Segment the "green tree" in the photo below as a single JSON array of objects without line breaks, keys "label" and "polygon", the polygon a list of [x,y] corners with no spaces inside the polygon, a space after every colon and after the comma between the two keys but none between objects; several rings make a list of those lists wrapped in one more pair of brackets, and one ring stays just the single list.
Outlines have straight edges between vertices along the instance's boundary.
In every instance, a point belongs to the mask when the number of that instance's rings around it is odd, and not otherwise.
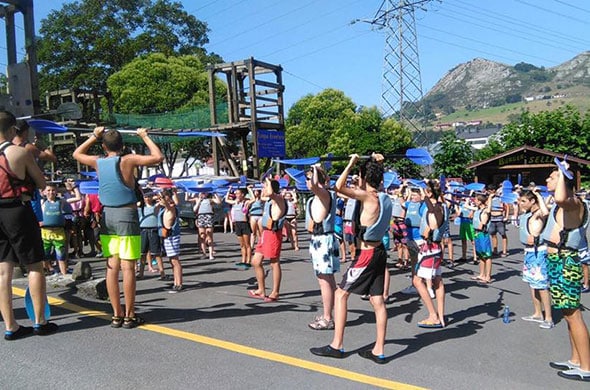
[{"label": "green tree", "polygon": [[497,139],[491,138],[493,139],[488,140],[488,144],[481,149],[480,149],[475,152],[474,161],[482,161],[497,155],[506,151],[506,149]]},{"label": "green tree", "polygon": [[[325,156],[328,152],[342,158],[354,153],[366,155],[376,151],[385,155],[399,155],[403,156],[407,149],[413,147],[412,133],[398,122],[390,118],[384,119],[380,111],[375,107],[362,107],[358,110],[350,98],[346,97],[343,92],[331,89],[327,89],[316,95],[307,95],[294,104],[289,111],[286,123],[287,156],[296,157]],[[386,160],[386,166],[407,177],[418,177],[421,168],[403,157]],[[335,171],[341,168],[347,162],[342,161],[333,163]]]},{"label": "green tree", "polygon": [[[208,73],[198,57],[193,55],[177,56],[167,56],[161,52],[139,57],[127,64],[119,71],[110,76],[107,81],[107,85],[112,97],[114,112],[143,114],[168,112],[191,106],[207,106],[209,102],[208,89]],[[226,92],[225,84],[220,81],[216,82],[217,96],[223,97]]]},{"label": "green tree", "polygon": [[584,159],[590,159],[590,152],[588,147],[590,143],[590,121],[587,113],[584,119],[578,109],[569,105],[550,111],[545,111],[533,114],[527,111],[522,112],[518,121],[510,123],[503,128],[500,133],[501,142],[507,150],[525,145],[537,147],[559,153],[569,154]]},{"label": "green tree", "polygon": [[292,106],[288,113],[286,124],[286,135],[287,155],[291,157],[319,156],[324,155],[329,151],[329,140],[332,132],[355,115],[356,105],[351,99],[345,96],[343,92],[333,89],[327,89],[316,95],[306,95]]},{"label": "green tree", "polygon": [[[179,2],[167,0],[128,0],[124,1],[104,0],[83,0],[65,3],[60,10],[53,11],[41,23],[38,42],[38,55],[40,70],[41,90],[54,90],[72,87],[75,91],[91,93],[94,97],[94,105],[98,111],[98,95],[107,95],[107,78],[139,55],[158,52],[168,55],[177,54],[194,54],[200,56],[204,63],[220,60],[215,54],[208,56],[203,47],[208,42],[207,25],[186,12]],[[97,111],[94,118],[98,119]]]},{"label": "green tree", "polygon": [[457,138],[454,131],[448,131],[442,136],[441,141],[442,150],[434,156],[434,169],[437,175],[444,175],[447,177],[460,177],[469,180],[473,177],[473,173],[466,168],[473,161],[473,152],[470,145],[464,140]]}]

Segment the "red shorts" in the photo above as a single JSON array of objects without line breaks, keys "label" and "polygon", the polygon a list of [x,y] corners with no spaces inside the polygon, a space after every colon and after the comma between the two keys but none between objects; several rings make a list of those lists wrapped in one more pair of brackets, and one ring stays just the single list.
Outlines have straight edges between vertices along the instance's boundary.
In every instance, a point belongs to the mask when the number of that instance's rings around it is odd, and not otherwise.
[{"label": "red shorts", "polygon": [[282,243],[282,230],[276,231],[268,230],[264,229],[258,243],[255,248],[255,253],[261,253],[265,259],[276,259],[280,258],[281,249]]}]

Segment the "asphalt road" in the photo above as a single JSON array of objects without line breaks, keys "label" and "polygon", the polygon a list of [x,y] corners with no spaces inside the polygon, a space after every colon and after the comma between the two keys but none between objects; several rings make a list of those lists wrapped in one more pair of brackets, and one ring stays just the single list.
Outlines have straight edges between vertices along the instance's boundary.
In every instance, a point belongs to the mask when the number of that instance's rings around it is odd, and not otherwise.
[{"label": "asphalt road", "polygon": [[[434,330],[419,329],[415,324],[427,315],[418,297],[398,294],[410,281],[408,275],[392,268],[391,289],[396,299],[388,307],[389,318],[386,351],[390,363],[377,365],[356,355],[357,351],[371,346],[375,336],[374,316],[370,304],[351,296],[345,339],[346,358],[338,360],[311,355],[308,348],[329,344],[332,331],[313,331],[306,326],[322,309],[317,282],[307,257],[307,234],[301,233],[301,251],[295,252],[283,246],[283,281],[280,300],[273,304],[249,298],[246,291],[255,284],[253,271],[236,269],[239,252],[236,236],[216,232],[217,252],[214,261],[197,256],[195,233],[186,229],[182,235],[185,291],[169,295],[165,290],[167,284],[150,275],[137,283],[137,312],[149,322],[146,326],[132,330],[110,328],[108,320],[111,311],[109,302],[81,296],[73,284],[48,283],[53,320],[61,327],[57,334],[46,337],[35,336],[12,342],[2,341],[1,389],[179,389],[183,388],[232,389],[357,389],[378,387],[403,389],[420,388],[445,389],[588,389],[587,385],[559,378],[547,362],[568,359],[570,350],[566,322],[555,312],[556,328],[547,331],[519,318],[532,313],[529,288],[520,278],[522,256],[515,227],[509,229],[510,257],[494,260],[492,285],[480,285],[469,279],[477,269],[476,265],[464,262],[453,269],[445,268],[447,328]],[[30,325],[23,306],[24,280],[15,280],[15,310],[21,324]],[[104,277],[104,260],[91,260],[94,278]],[[511,322],[505,325],[501,318],[504,304],[511,306]],[[588,308],[590,294],[585,294],[582,301]],[[587,325],[590,321],[587,309],[584,314]],[[461,249],[456,241],[455,258]],[[390,264],[396,260],[391,252]]]}]

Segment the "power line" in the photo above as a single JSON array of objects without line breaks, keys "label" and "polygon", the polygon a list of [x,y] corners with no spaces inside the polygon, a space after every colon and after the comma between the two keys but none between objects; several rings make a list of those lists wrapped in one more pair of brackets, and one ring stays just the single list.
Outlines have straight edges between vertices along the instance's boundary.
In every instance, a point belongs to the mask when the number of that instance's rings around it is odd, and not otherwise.
[{"label": "power line", "polygon": [[590,11],[585,9],[578,6],[573,5],[561,0],[553,0],[559,3],[575,9],[581,11],[588,13],[590,13]]},{"label": "power line", "polygon": [[201,6],[197,8],[187,12],[187,13],[192,14],[195,12],[200,11],[200,10],[205,8],[213,4],[218,2],[218,0],[214,0]]},{"label": "power line", "polygon": [[359,35],[357,35],[343,39],[327,46],[322,47],[317,49],[298,56],[296,57],[291,58],[285,61],[282,61],[282,63],[287,63],[298,59],[303,58],[316,53],[333,47],[341,44],[348,41],[359,38],[363,35],[370,33],[372,31],[367,31]]},{"label": "power line", "polygon": [[[530,24],[527,30],[518,29],[517,26],[525,27],[527,24],[522,24],[517,19],[513,19],[517,23],[505,21],[501,18],[491,18],[505,23],[504,25],[492,22],[489,20],[483,20],[484,23],[498,27],[498,29],[494,29],[493,27],[486,27],[473,21],[481,16],[481,12],[478,12],[467,10],[468,14],[462,13],[465,9],[451,5],[453,14],[460,14],[470,19],[468,21],[462,20],[465,22],[471,24],[480,26],[484,28],[499,32],[506,35],[513,36],[538,43],[546,44],[546,41],[550,41],[560,45],[558,48],[563,48],[562,46],[572,41],[570,38],[566,39],[555,39],[547,34],[547,29],[542,29]],[[529,36],[537,37],[537,38],[542,39],[542,42],[531,40]],[[438,13],[445,16],[459,20],[462,19],[449,16],[439,11]],[[534,34],[529,30],[534,30],[539,32],[538,34]],[[569,45],[576,50],[580,50],[576,46]],[[512,34],[514,32],[518,32],[524,35]],[[590,42],[584,42],[585,45]]]},{"label": "power line", "polygon": [[[436,28],[424,25],[422,27],[456,37],[462,39],[489,46],[493,47],[509,52],[522,55],[524,53],[491,43],[478,40],[472,38],[464,37],[460,35],[446,31]],[[528,55],[529,57],[538,59],[545,60],[545,58],[532,55]]]},{"label": "power line", "polygon": [[[246,13],[240,13],[238,17],[230,20],[223,20],[223,24],[228,26],[232,26],[236,24],[241,21],[250,19],[254,15],[258,16],[261,14],[260,10],[252,7],[252,12]],[[280,1],[277,1],[265,8],[265,11],[283,5]],[[217,12],[205,18],[207,21],[211,20],[213,16],[220,14],[222,12]],[[238,3],[228,8],[234,8],[238,5],[244,2],[244,0],[242,0]]]},{"label": "power line", "polygon": [[292,73],[283,69],[283,73],[287,74],[293,77],[305,82],[322,90],[326,89],[327,88],[316,83],[303,78]]},{"label": "power line", "polygon": [[574,21],[587,25],[589,21],[580,19],[568,15],[562,14],[553,10],[548,9],[535,4],[531,4],[525,1],[521,0],[515,0],[518,2],[533,8],[544,11],[553,15],[558,15],[571,20]]},{"label": "power line", "polygon": [[[570,49],[565,48],[564,42],[557,41],[545,36],[543,41],[530,38],[526,35],[522,35],[514,34],[513,32],[525,32],[515,29],[513,25],[511,30],[507,30],[502,26],[496,23],[486,22],[493,26],[497,26],[498,28],[483,25],[473,21],[472,18],[469,20],[462,19],[455,16],[444,13],[439,11],[439,14],[448,18],[454,20],[467,23],[474,26],[478,26],[488,30],[494,31],[507,36],[512,37],[517,37],[517,38],[535,43],[540,44],[558,49],[558,50],[569,51],[575,50],[579,52],[579,48],[569,45]],[[546,42],[550,41],[559,45],[551,45]],[[453,11],[454,14],[461,14],[460,12]],[[470,18],[470,15],[462,14],[466,17]],[[528,35],[535,37],[534,33]],[[540,38],[542,37],[536,36]]]},{"label": "power line", "polygon": [[517,62],[522,61],[522,58],[514,58],[487,51],[482,50],[471,46],[466,46],[452,42],[451,42],[430,36],[422,34],[420,34],[420,38],[424,38],[451,46],[467,50],[471,52],[476,52],[497,58],[501,58],[510,62]]},{"label": "power line", "polygon": [[[212,18],[212,17],[225,12],[226,11],[231,9],[244,2],[246,0],[240,0],[235,3],[230,5],[227,7],[223,8],[212,14],[201,19],[203,19],[203,20]],[[203,7],[202,7],[200,8],[205,8]]]},{"label": "power line", "polygon": [[290,15],[297,11],[307,7],[315,3],[313,0],[301,6],[282,14],[270,19],[265,23],[260,24],[248,29],[239,32],[231,36],[216,42],[216,44],[221,44],[228,41],[238,37],[246,33],[257,29],[271,22]]},{"label": "power line", "polygon": [[577,37],[573,36],[569,36],[560,31],[553,30],[549,28],[545,27],[540,27],[522,20],[511,17],[511,16],[489,10],[481,7],[475,6],[471,3],[459,0],[454,0],[455,3],[459,3],[464,7],[475,9],[476,10],[472,11],[480,17],[482,13],[491,17],[497,20],[512,21],[518,25],[525,26],[538,32],[544,35],[559,36],[566,40],[572,41],[576,41],[582,44],[587,45],[589,44],[589,41],[583,40]]},{"label": "power line", "polygon": [[[282,31],[274,33],[273,36],[276,37],[287,33],[301,28],[319,19],[323,19],[327,16],[335,13],[342,10],[350,5],[364,1],[365,0],[356,0],[342,6],[340,5],[336,8],[332,10],[322,14],[316,16],[307,20],[303,23],[299,23],[292,27]],[[240,47],[242,50],[262,44],[266,42],[266,40],[262,39],[261,40],[252,44],[245,46]],[[313,37],[316,38],[328,33],[332,32],[334,30],[332,30],[317,35]],[[281,51],[286,47],[283,47],[277,51]],[[289,47],[295,46],[297,44],[294,44]],[[274,55],[277,52],[273,52]],[[304,40],[308,41],[309,39]]]},{"label": "power line", "polygon": [[319,37],[327,35],[344,28],[348,27],[348,25],[340,25],[333,29],[322,33],[323,34],[315,35],[313,36],[297,42],[293,44],[288,46],[284,46],[279,49],[278,49],[263,56],[264,57],[269,57],[276,54],[294,47],[305,43],[310,41],[315,40]]}]

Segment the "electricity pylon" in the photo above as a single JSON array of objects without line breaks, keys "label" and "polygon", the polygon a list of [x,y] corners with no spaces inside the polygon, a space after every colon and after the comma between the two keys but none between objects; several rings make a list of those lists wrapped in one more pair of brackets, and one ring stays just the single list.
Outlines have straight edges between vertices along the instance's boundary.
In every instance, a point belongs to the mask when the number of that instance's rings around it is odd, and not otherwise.
[{"label": "electricity pylon", "polygon": [[419,122],[424,116],[420,103],[423,97],[414,10],[422,7],[431,0],[384,0],[372,20],[359,20],[365,22],[384,30],[386,34],[385,45],[382,83],[381,108],[386,117],[394,116],[401,122],[409,126],[410,130],[414,132],[414,140],[418,146],[427,146],[428,139]]}]

